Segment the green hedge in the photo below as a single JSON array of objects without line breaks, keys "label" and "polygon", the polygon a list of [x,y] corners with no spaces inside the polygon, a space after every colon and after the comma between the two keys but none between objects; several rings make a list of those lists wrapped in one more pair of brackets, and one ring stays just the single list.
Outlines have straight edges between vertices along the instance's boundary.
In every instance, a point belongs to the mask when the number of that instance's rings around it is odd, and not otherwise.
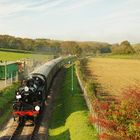
[{"label": "green hedge", "polygon": [[97,89],[98,87],[98,83],[93,80],[93,79],[89,77],[87,71],[86,66],[87,68],[88,59],[84,58],[82,59],[80,59],[80,60],[76,62],[76,70],[81,80],[83,85],[87,92],[89,97],[91,100],[91,101],[96,98]]},{"label": "green hedge", "polygon": [[8,87],[3,90],[0,91],[0,125],[2,125],[5,121],[9,115],[11,111],[12,107],[12,102],[14,99],[15,95],[15,91],[19,85],[18,83],[14,83],[13,85]]}]

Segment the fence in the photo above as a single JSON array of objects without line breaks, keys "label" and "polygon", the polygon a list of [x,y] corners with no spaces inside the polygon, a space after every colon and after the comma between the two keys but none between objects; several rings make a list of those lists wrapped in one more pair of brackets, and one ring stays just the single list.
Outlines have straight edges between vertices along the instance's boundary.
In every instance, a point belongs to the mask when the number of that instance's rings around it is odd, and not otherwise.
[{"label": "fence", "polygon": [[[98,118],[98,116],[95,111],[94,112],[93,106],[91,102],[90,98],[84,85],[81,79],[80,78],[77,68],[76,66],[76,75],[80,86],[83,92],[84,98],[86,102],[88,108],[90,112],[90,114],[93,114],[91,115],[95,117]],[[102,131],[102,127],[101,129],[100,125],[96,124],[94,126],[96,129],[99,135]]]}]

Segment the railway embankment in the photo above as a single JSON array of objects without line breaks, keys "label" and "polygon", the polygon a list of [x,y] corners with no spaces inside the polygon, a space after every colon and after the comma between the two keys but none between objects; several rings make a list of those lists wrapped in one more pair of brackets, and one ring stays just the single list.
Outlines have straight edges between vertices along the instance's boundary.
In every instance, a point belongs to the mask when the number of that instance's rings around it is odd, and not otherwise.
[{"label": "railway embankment", "polygon": [[[70,140],[68,139],[75,140],[96,140],[97,137],[96,136],[97,134],[95,129],[89,122],[89,111],[86,104],[82,91],[79,85],[77,77],[76,78],[75,67],[73,70],[73,77],[72,74],[72,67],[69,67],[65,69],[65,79],[62,85],[61,85],[59,93],[57,95],[53,108],[53,113],[49,126],[49,140]],[[73,91],[72,89],[73,86]]]},{"label": "railway embankment", "polygon": [[0,128],[4,127],[3,126],[8,120],[11,115],[9,114],[11,114],[12,106],[12,102],[14,98],[15,94],[15,90],[17,89],[18,83],[15,83],[11,85],[12,86],[7,87],[4,89],[0,91]]}]

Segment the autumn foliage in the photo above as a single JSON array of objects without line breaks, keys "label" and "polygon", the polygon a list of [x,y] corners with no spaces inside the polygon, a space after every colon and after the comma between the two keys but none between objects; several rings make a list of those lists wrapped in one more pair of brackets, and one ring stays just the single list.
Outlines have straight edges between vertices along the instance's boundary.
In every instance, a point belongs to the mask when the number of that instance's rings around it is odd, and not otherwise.
[{"label": "autumn foliage", "polygon": [[94,101],[93,105],[94,111],[96,112],[96,116],[94,113],[90,118],[90,121],[94,124],[100,125],[103,130],[103,133],[100,134],[99,137],[100,140],[139,140],[140,138],[140,94],[140,87],[136,86],[133,87],[130,87],[127,89],[123,91],[122,97],[112,102],[100,101],[98,100]]}]

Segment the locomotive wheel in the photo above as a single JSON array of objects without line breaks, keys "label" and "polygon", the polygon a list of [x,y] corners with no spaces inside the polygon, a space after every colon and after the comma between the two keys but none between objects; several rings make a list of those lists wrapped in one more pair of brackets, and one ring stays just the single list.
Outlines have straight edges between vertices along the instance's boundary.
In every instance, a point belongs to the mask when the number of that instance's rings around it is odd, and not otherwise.
[{"label": "locomotive wheel", "polygon": [[21,117],[19,117],[19,123],[24,123],[25,121],[25,117],[23,116]]},{"label": "locomotive wheel", "polygon": [[33,117],[33,124],[35,125],[37,122],[37,117]]}]

